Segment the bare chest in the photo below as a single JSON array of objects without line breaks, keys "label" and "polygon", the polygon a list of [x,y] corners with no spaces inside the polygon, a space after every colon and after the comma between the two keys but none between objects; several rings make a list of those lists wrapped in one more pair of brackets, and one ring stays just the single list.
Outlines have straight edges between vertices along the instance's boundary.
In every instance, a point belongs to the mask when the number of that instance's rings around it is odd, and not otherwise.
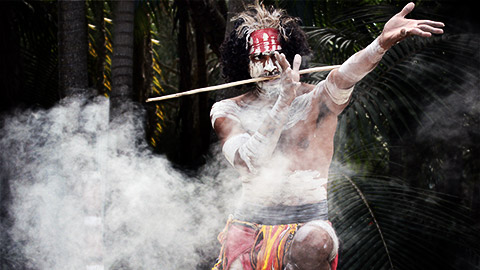
[{"label": "bare chest", "polygon": [[333,141],[337,124],[337,119],[335,115],[331,114],[327,107],[323,104],[314,104],[312,107],[310,112],[305,120],[298,122],[290,128],[283,130],[282,134],[278,143],[277,149],[289,155],[298,156],[299,158],[308,157],[308,160],[327,159],[331,159],[331,155],[333,154]]},{"label": "bare chest", "polygon": [[[335,115],[331,113],[325,104],[321,102],[307,94],[299,97],[293,102],[288,113],[288,118],[283,128],[275,153],[287,156],[293,169],[309,169],[322,170],[329,167],[333,153],[333,140],[337,123],[337,119]],[[243,128],[252,134],[257,130],[270,110],[271,106],[259,104],[255,104],[243,108],[238,116]]]}]

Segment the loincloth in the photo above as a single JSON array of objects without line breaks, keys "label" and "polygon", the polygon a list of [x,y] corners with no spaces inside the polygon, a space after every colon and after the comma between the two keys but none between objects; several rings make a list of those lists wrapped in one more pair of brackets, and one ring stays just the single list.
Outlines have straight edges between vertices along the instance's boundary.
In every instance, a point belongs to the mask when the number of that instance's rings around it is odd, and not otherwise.
[{"label": "loincloth", "polygon": [[[236,214],[246,219],[237,219],[237,216],[231,215],[223,231],[219,234],[218,239],[222,246],[219,257],[215,265],[211,270],[228,270],[234,261],[239,260],[244,270],[270,269],[283,270],[285,266],[284,262],[290,248],[296,232],[303,224],[310,221],[314,221],[326,229],[334,241],[336,246],[330,257],[332,270],[336,269],[338,258],[337,254],[338,246],[338,240],[333,229],[323,213],[315,212],[313,210],[323,206],[323,204],[316,205],[289,206],[281,212],[288,215],[275,217],[274,219],[266,219],[280,213],[280,206],[276,207],[260,208],[252,212],[248,212],[250,206],[237,209]],[[301,218],[293,222],[292,221],[299,217],[292,212],[302,213]],[[259,221],[263,221],[263,223],[256,223]],[[309,215],[305,214],[310,211]],[[287,221],[284,223],[277,223]]]}]

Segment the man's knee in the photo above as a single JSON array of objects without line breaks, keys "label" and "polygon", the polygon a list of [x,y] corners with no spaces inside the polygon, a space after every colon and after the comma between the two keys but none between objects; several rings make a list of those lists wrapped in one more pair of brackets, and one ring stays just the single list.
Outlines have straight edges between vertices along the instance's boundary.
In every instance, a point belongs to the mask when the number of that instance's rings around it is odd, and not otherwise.
[{"label": "man's knee", "polygon": [[327,231],[325,226],[314,221],[305,224],[298,230],[294,238],[287,258],[288,265],[285,269],[300,269],[304,270],[311,269],[329,269],[332,251],[337,248],[331,236],[331,232]]}]

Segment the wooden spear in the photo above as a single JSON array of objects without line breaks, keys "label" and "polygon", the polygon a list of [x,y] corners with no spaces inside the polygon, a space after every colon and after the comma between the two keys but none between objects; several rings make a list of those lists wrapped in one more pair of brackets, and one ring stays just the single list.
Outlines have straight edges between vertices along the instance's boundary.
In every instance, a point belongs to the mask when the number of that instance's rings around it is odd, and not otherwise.
[{"label": "wooden spear", "polygon": [[[174,94],[167,95],[159,97],[151,98],[147,99],[146,102],[152,102],[159,101],[176,98],[188,95],[191,95],[204,92],[214,91],[227,88],[236,86],[250,83],[254,83],[279,78],[279,76],[272,77],[262,77],[249,79],[233,82],[223,84],[214,86],[205,87]],[[340,65],[333,65],[331,66],[316,67],[302,70],[299,71],[299,74],[304,74],[317,72],[328,71],[335,69],[340,67]]]}]

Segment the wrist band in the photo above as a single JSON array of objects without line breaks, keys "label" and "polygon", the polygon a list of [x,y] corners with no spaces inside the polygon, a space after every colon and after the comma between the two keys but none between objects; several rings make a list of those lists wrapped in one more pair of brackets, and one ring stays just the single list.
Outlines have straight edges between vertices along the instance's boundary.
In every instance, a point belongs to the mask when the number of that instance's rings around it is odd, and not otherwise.
[{"label": "wrist band", "polygon": [[367,56],[371,63],[376,63],[380,61],[384,54],[385,54],[386,50],[381,47],[379,43],[379,38],[377,37],[372,43],[365,48],[365,49]]}]

